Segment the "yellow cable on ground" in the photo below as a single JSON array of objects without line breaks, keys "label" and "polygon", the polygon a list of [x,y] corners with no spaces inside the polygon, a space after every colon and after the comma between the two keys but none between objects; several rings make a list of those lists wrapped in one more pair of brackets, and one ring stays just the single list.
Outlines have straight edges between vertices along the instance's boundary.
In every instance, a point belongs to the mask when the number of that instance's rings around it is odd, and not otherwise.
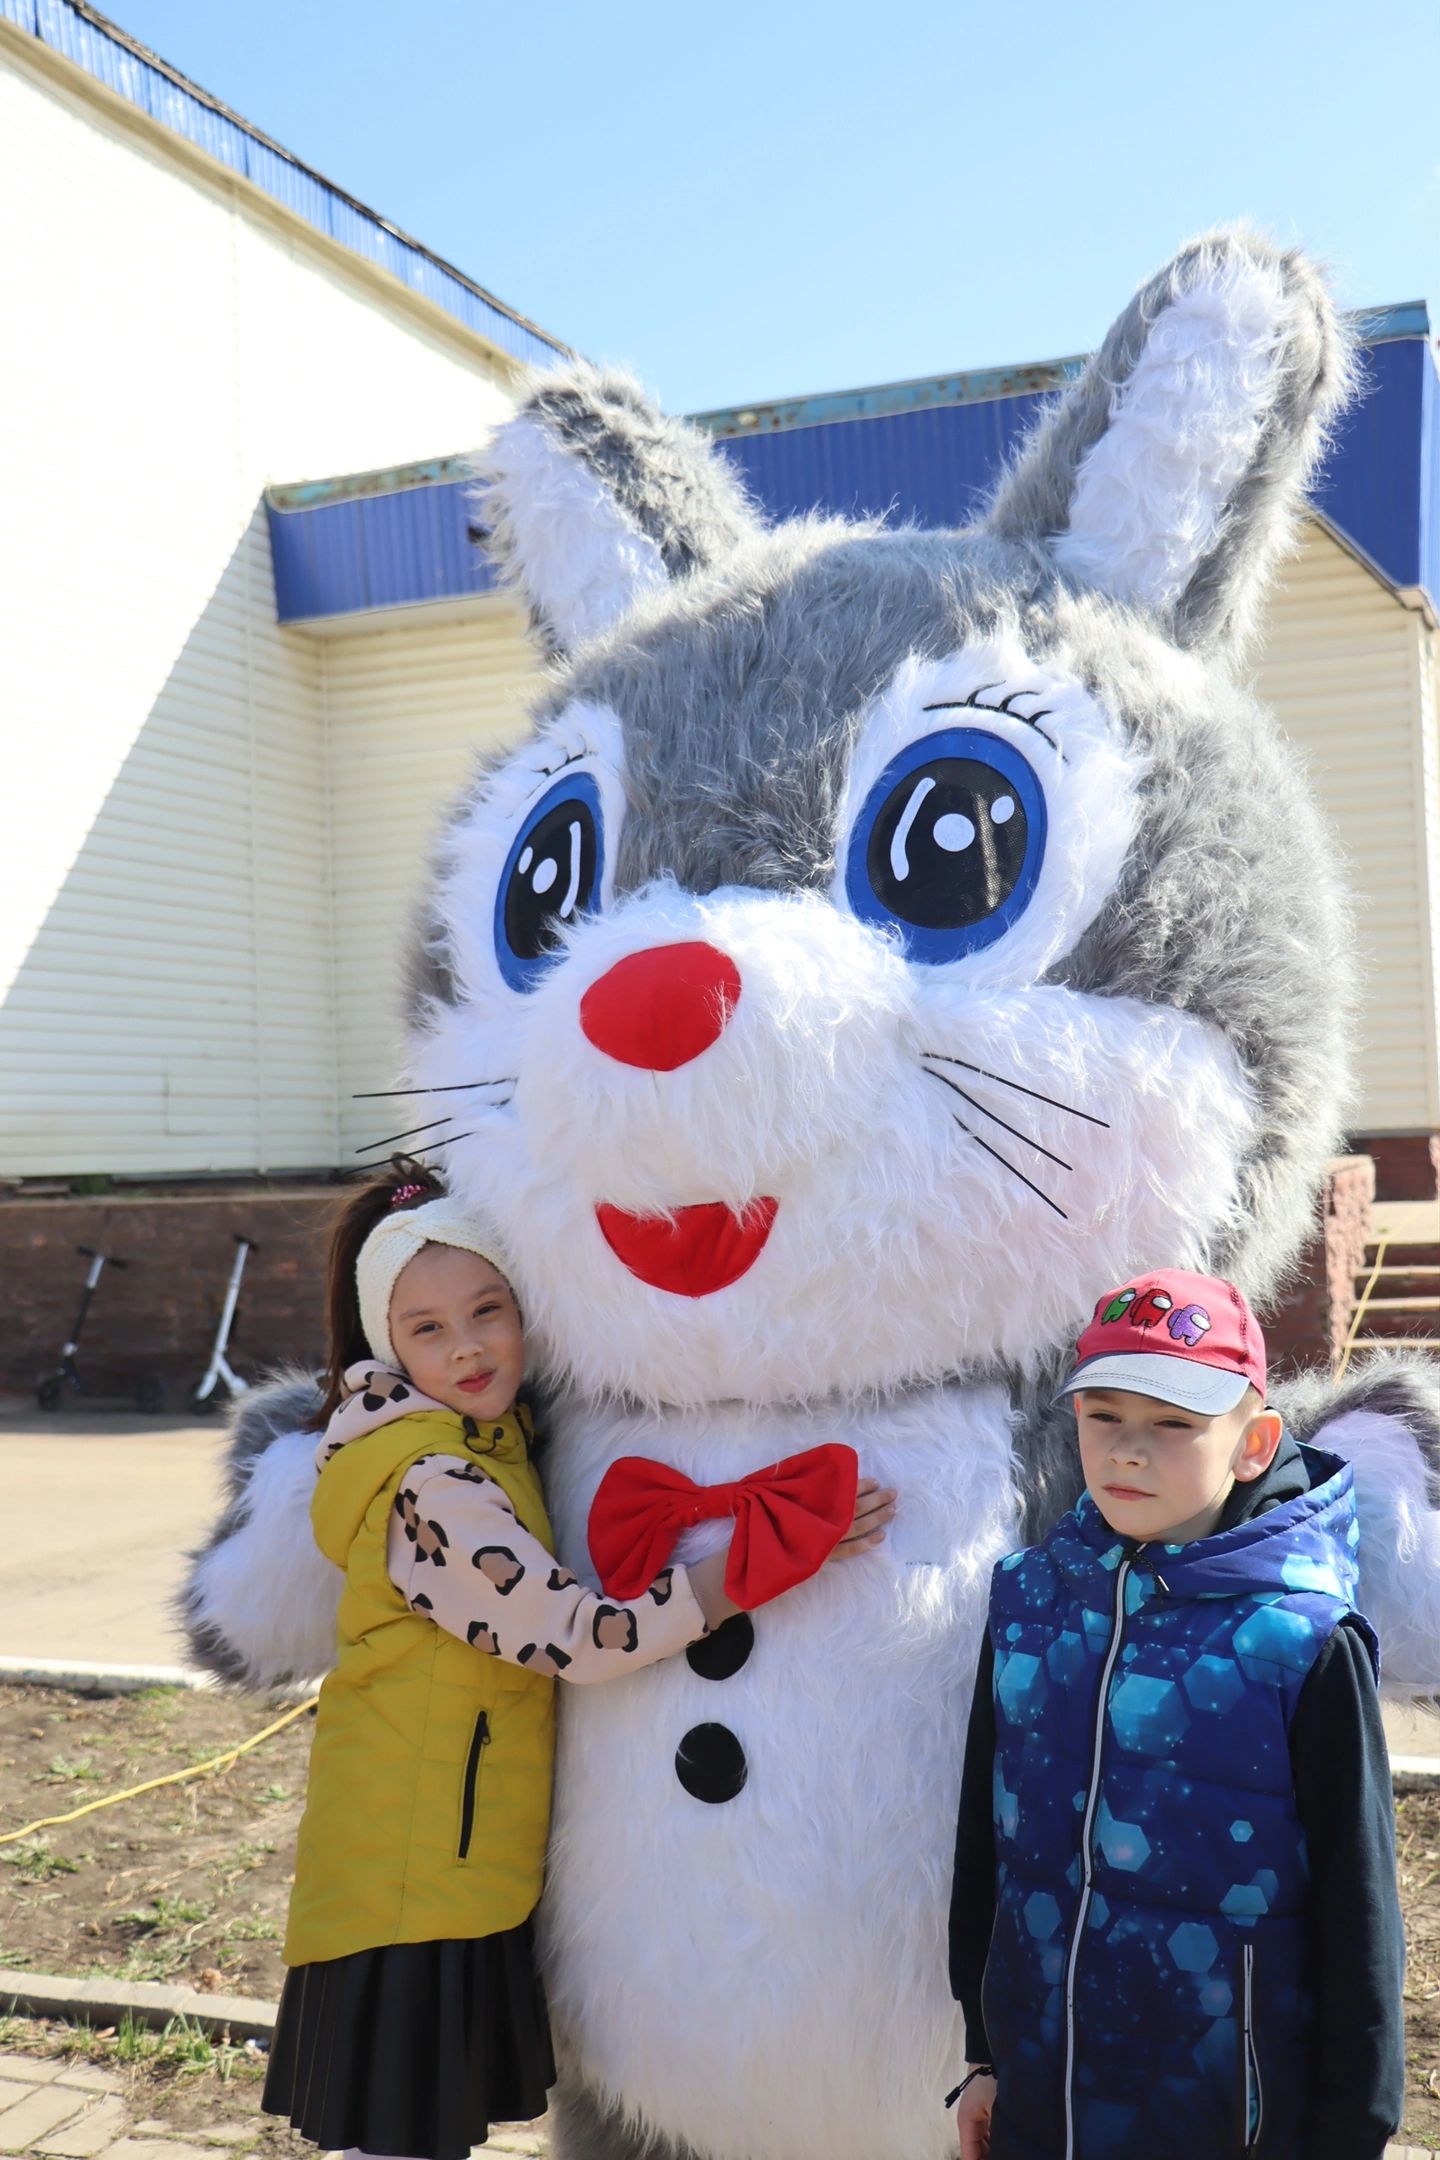
[{"label": "yellow cable on ground", "polygon": [[25,1839],[46,1828],[58,1826],[156,1789],[206,1775],[220,1768],[228,1768],[241,1756],[278,1732],[315,1706],[318,1696],[294,1707],[261,1731],[236,1746],[200,1764],[150,1780],[131,1788],[99,1799],[55,1817],[39,1819],[18,1830],[0,1834],[0,1845]]}]

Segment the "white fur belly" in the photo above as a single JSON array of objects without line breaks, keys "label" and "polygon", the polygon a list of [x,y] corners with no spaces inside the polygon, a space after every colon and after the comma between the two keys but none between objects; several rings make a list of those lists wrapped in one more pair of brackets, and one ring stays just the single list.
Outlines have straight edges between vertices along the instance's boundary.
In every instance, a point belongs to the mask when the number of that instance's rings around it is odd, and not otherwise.
[{"label": "white fur belly", "polygon": [[[1007,1415],[999,1393],[950,1391],[842,1421],[716,1412],[664,1424],[610,1417],[602,1433],[582,1415],[555,1436],[566,1457],[560,1542],[567,1561],[585,1568],[584,1518],[598,1475],[617,1453],[652,1453],[707,1481],[731,1476],[830,1436],[854,1441],[864,1470],[899,1487],[901,1512],[882,1552],[839,1565],[755,1616],[755,1647],[741,1670],[720,1682],[699,1677],[682,1657],[614,1684],[563,1691],[554,1837],[544,1908],[549,1986],[562,2049],[589,2082],[654,2128],[718,2160],[937,2160],[953,2146],[953,2125],[941,2102],[961,2057],[961,2026],[948,1988],[946,1925],[964,1734],[991,1564],[1014,1540]],[[736,1799],[713,1805],[689,1796],[676,1777],[675,1750],[695,1725],[720,1722],[742,1743],[748,1776]]]}]

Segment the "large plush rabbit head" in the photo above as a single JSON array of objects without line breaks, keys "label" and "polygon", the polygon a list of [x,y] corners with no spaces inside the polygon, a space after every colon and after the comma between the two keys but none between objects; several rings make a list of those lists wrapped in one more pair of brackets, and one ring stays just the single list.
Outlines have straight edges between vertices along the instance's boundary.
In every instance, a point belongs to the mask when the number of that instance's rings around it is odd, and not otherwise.
[{"label": "large plush rabbit head", "polygon": [[1042,423],[979,524],[943,533],[816,519],[764,527],[705,437],[660,415],[627,380],[578,368],[540,381],[481,454],[482,518],[555,659],[529,741],[480,773],[448,824],[428,896],[412,994],[412,1077],[451,1089],[450,1179],[498,1220],[544,1361],[588,1389],[672,1403],[809,1399],[998,1367],[1036,1374],[1107,1284],[1149,1264],[1224,1269],[1262,1296],[1297,1248],[1342,1105],[1343,917],[1332,850],[1287,747],[1235,678],[1236,659],[1346,380],[1345,352],[1324,287],[1306,261],[1241,232],[1196,243],[1139,293],[1083,377]]}]

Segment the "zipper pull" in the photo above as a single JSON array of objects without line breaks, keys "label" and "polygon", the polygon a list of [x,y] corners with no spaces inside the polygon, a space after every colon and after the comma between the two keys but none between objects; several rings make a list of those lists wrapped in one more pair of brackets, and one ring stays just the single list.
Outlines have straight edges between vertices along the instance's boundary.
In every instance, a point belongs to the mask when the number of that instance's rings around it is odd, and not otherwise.
[{"label": "zipper pull", "polygon": [[[1146,1559],[1144,1564],[1148,1568],[1160,1590],[1167,1597],[1171,1595],[1170,1588],[1159,1568],[1158,1564],[1152,1559]],[[1135,1548],[1134,1559],[1139,1562],[1142,1554],[1146,1553],[1148,1541],[1144,1541]]]}]

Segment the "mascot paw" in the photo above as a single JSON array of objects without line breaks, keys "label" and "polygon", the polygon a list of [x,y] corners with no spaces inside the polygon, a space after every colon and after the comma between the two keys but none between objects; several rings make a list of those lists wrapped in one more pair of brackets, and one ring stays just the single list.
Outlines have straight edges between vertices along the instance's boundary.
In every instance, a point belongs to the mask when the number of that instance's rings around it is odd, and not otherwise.
[{"label": "mascot paw", "polygon": [[234,1423],[227,1461],[227,1504],[205,1547],[194,1555],[177,1604],[177,1617],[188,1639],[191,1661],[231,1682],[261,1689],[317,1677],[335,1662],[336,1616],[344,1577],[315,1547],[309,1509],[316,1482],[314,1430],[301,1429],[317,1407],[318,1394],[309,1379],[286,1379],[255,1390],[244,1398]]},{"label": "mascot paw", "polygon": [[1440,1707],[1440,1360],[1380,1354],[1355,1367],[1337,1387],[1325,1381],[1301,1382],[1277,1402],[1298,1437],[1352,1463],[1360,1531],[1360,1606],[1380,1637],[1383,1693],[1396,1698],[1432,1698]]}]

